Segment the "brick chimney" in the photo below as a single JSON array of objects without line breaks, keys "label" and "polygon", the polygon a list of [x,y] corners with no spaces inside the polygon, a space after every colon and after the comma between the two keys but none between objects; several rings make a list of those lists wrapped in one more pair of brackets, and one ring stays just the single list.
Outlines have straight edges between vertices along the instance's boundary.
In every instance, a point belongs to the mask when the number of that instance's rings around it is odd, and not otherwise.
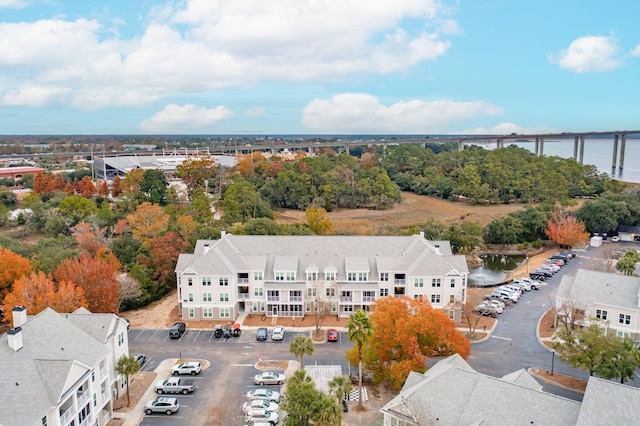
[{"label": "brick chimney", "polygon": [[14,327],[7,332],[8,344],[10,348],[11,348],[16,352],[23,348],[22,331],[21,327]]},{"label": "brick chimney", "polygon": [[26,307],[24,306],[16,306],[12,309],[13,321],[13,327],[17,328],[22,326],[23,325],[27,322],[27,318]]}]

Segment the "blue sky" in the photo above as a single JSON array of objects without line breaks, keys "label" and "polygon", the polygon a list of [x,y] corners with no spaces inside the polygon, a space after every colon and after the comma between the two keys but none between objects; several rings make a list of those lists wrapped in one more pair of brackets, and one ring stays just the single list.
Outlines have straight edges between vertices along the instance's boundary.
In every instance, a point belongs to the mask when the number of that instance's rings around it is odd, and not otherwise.
[{"label": "blue sky", "polygon": [[120,0],[98,1],[0,0],[0,134],[430,134],[597,131],[640,128],[640,33],[637,22],[640,1],[545,0],[527,1],[501,0],[184,0],[180,1]]}]

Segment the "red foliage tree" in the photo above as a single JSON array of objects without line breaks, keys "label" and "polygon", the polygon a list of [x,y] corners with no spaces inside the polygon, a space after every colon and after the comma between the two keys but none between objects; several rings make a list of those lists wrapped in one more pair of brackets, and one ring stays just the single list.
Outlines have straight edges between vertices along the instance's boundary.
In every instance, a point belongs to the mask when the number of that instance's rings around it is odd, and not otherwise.
[{"label": "red foliage tree", "polygon": [[58,285],[47,275],[41,271],[39,272],[33,272],[18,279],[14,282],[12,291],[6,295],[3,301],[3,306],[6,321],[12,321],[12,308],[16,306],[26,306],[28,315],[34,315],[49,307],[59,312],[71,312],[82,306],[86,306],[87,302],[84,297],[82,289],[70,282],[64,281]]},{"label": "red foliage tree", "polygon": [[149,240],[148,244],[151,254],[151,258],[152,266],[155,272],[154,278],[167,285],[175,283],[175,268],[179,254],[184,253],[189,247],[189,243],[185,242],[176,232],[171,231],[160,237]]},{"label": "red foliage tree", "polygon": [[107,197],[109,194],[109,189],[107,183],[104,181],[100,181],[96,186],[96,194],[100,197]]},{"label": "red foliage tree", "polygon": [[57,174],[53,180],[51,190],[54,191],[64,191],[66,186],[66,183],[64,179],[61,174]]},{"label": "red foliage tree", "polygon": [[74,238],[79,247],[91,254],[94,258],[100,249],[106,246],[103,236],[105,229],[98,229],[93,227],[88,223],[84,222],[80,222],[71,229]]},{"label": "red foliage tree", "polygon": [[14,281],[30,272],[31,266],[29,260],[20,255],[17,254],[10,250],[0,246],[0,297],[4,297],[11,289],[11,285]]},{"label": "red foliage tree", "polygon": [[[444,356],[458,353],[464,358],[468,357],[471,351],[470,342],[457,330],[454,322],[442,310],[434,309],[425,299],[411,299],[405,296],[399,298],[387,297],[376,300],[375,309],[370,318],[374,331],[363,350],[365,369],[373,372],[375,381],[384,381],[399,389],[406,379],[410,371],[425,372],[427,359],[434,356]],[[358,363],[356,346],[346,354],[349,361]]]},{"label": "red foliage tree", "polygon": [[82,288],[88,304],[88,309],[93,312],[110,312],[117,313],[119,302],[118,297],[119,289],[119,285],[116,278],[116,263],[111,260],[98,257],[92,257],[88,252],[83,252],[78,258],[68,259],[59,265],[53,273],[55,279],[60,282],[67,281],[74,283]]},{"label": "red foliage tree", "polygon": [[552,213],[550,218],[547,223],[547,227],[545,230],[545,234],[553,241],[560,245],[560,246],[571,247],[580,243],[584,243],[588,241],[589,235],[586,231],[586,227],[584,223],[578,220],[570,214],[566,214],[558,210],[557,210]]},{"label": "red foliage tree", "polygon": [[52,176],[48,173],[42,174],[44,173],[38,173],[34,179],[34,192],[40,194],[50,193],[53,185],[53,180]]},{"label": "red foliage tree", "polygon": [[80,182],[78,188],[81,195],[88,198],[93,196],[97,192],[96,187],[95,185],[89,176],[84,176]]},{"label": "red foliage tree", "polygon": [[121,180],[119,176],[116,175],[113,179],[111,187],[111,193],[113,197],[118,197],[122,192],[121,184]]}]

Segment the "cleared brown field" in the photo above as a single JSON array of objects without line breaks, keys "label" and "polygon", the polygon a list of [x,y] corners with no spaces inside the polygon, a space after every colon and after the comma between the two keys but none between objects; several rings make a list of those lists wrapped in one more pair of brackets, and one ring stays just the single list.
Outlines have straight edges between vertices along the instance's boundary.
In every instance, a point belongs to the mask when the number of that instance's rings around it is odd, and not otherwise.
[{"label": "cleared brown field", "polygon": [[[469,205],[459,202],[451,202],[437,198],[420,195],[410,192],[402,192],[402,202],[389,210],[345,209],[329,212],[327,216],[334,226],[334,231],[339,234],[375,235],[404,232],[411,225],[423,222],[428,218],[432,217],[441,222],[448,224],[465,220],[477,222],[484,227],[493,219],[524,208],[525,204],[504,204],[481,206]],[[276,211],[276,222],[281,223],[306,223],[305,211],[281,209]]]}]

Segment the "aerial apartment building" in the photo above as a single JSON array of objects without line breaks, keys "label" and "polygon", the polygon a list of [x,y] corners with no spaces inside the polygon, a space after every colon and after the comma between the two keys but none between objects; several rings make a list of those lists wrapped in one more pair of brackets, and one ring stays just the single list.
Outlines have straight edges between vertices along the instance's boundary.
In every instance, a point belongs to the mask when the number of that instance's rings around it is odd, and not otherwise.
[{"label": "aerial apartment building", "polygon": [[320,305],[326,314],[347,317],[360,308],[368,312],[377,298],[407,296],[411,298],[425,298],[436,308],[445,310],[453,320],[460,320],[460,307],[466,300],[467,279],[469,271],[464,255],[453,255],[449,241],[428,241],[422,235],[398,236],[239,236],[223,232],[220,240],[198,240],[193,254],[181,254],[176,267],[179,306],[183,320],[234,320],[241,314],[255,314],[270,317],[301,317],[319,312]]}]

